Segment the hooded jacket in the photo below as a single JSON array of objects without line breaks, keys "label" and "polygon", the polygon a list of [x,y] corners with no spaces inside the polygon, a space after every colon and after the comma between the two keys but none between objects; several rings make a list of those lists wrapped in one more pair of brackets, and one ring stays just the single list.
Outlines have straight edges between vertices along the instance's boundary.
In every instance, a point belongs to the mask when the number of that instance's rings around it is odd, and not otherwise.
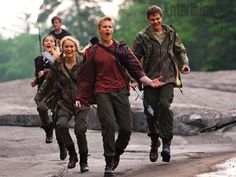
[{"label": "hooded jacket", "polygon": [[[189,65],[188,56],[187,58],[186,50],[181,40],[174,29],[174,28],[171,27],[167,25],[161,25],[164,30],[169,41],[168,46],[167,52],[169,56],[169,58],[174,62],[172,62],[174,66],[175,71],[174,76],[175,74],[175,85],[178,87],[182,87],[182,84],[180,76],[180,70],[183,66],[185,64]],[[143,60],[142,62],[143,64],[144,70],[147,74],[148,67],[150,66],[149,60],[151,56],[153,48],[152,43],[151,45],[151,40],[156,40],[156,39],[152,34],[151,26],[148,26],[143,30],[138,33],[133,43],[133,45],[132,49],[137,58]]]},{"label": "hooded jacket", "polygon": [[59,94],[59,98],[58,99],[57,104],[61,107],[68,110],[73,111],[76,98],[77,84],[77,78],[79,69],[82,62],[82,57],[79,55],[76,60],[76,64],[72,69],[68,70],[65,65],[65,58],[63,57],[59,60],[55,61],[45,79],[37,94],[35,98],[36,101],[39,101],[43,99],[47,94],[49,92],[54,89],[56,89]]}]

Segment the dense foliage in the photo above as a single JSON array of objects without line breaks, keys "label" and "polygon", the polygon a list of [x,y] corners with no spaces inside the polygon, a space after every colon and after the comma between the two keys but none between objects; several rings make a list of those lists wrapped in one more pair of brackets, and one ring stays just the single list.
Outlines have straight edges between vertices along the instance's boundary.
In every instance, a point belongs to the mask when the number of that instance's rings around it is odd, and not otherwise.
[{"label": "dense foliage", "polygon": [[1,39],[0,40],[0,51],[1,49],[0,58],[0,81],[5,81],[33,77],[34,68],[34,64],[33,59],[40,53],[39,50],[38,36],[36,35],[22,34],[12,39],[5,40]]},{"label": "dense foliage", "polygon": [[[119,12],[119,16],[116,20],[116,30],[114,37],[118,40],[124,40],[130,47],[137,32],[149,25],[146,18],[146,10],[149,5],[154,4],[161,6],[164,12],[163,22],[167,24],[172,24],[181,38],[187,49],[192,70],[199,70],[210,71],[219,70],[236,69],[236,58],[233,51],[236,45],[236,34],[235,1],[231,0],[222,1],[216,0],[202,0],[198,1],[178,0],[126,0]],[[39,53],[39,49],[38,36],[24,33],[11,39],[4,39],[0,36],[0,81],[4,81],[32,77],[34,69],[33,60]],[[99,6],[96,0],[82,1],[84,0],[72,0],[72,7],[66,11],[58,12],[63,18],[63,23],[72,33],[75,37],[81,41],[82,45],[86,45],[89,39],[93,36],[97,35],[96,30],[96,20],[103,15]],[[44,3],[41,7],[41,11],[38,17],[38,22],[42,29],[42,35],[46,34],[48,30],[45,26],[47,20],[53,12],[63,1],[53,0],[44,0]]]},{"label": "dense foliage", "polygon": [[[164,23],[173,25],[187,48],[192,70],[198,70],[209,71],[231,69],[236,69],[236,58],[233,52],[236,45],[236,12],[236,2],[232,0],[221,1],[217,0],[202,0],[198,1],[196,0],[192,1],[184,0],[166,0],[164,1],[156,1],[156,4],[162,7],[164,14],[163,21]],[[128,9],[122,9],[120,12],[120,17],[117,22],[118,26],[116,37],[120,40],[124,40],[131,46],[136,33],[148,25],[146,18],[146,10],[148,6],[153,4],[153,1],[137,1],[131,5],[130,5]]]}]

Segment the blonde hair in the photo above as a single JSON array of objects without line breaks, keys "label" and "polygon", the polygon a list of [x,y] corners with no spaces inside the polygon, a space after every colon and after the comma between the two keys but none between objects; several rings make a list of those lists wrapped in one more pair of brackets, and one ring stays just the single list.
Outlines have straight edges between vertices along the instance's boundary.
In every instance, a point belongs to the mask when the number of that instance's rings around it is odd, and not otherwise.
[{"label": "blonde hair", "polygon": [[76,47],[76,51],[79,51],[80,49],[80,45],[79,41],[71,36],[66,36],[62,38],[60,42],[60,46],[63,47],[64,42],[68,40],[72,41],[75,45]]},{"label": "blonde hair", "polygon": [[99,29],[100,28],[102,23],[105,21],[111,21],[113,26],[114,26],[114,21],[112,17],[108,16],[103,16],[105,17],[100,18],[97,24],[97,29]]}]

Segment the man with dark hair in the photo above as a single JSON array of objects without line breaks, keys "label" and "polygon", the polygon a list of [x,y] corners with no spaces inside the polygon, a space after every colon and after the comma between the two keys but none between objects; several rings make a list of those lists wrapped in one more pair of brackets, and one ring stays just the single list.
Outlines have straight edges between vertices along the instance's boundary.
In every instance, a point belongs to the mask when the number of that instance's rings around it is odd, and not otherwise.
[{"label": "man with dark hair", "polygon": [[179,37],[176,33],[175,29],[167,25],[162,25],[162,20],[163,16],[161,8],[155,5],[153,5],[147,8],[147,19],[150,25],[137,34],[133,44],[133,52],[139,60],[143,60],[143,65],[145,73],[152,79],[161,76],[164,78],[161,80],[167,84],[158,88],[152,88],[148,86],[144,86],[144,98],[154,109],[154,117],[149,114],[145,106],[144,107],[144,112],[147,117],[147,121],[149,129],[148,135],[151,139],[151,148],[149,156],[151,162],[155,162],[158,157],[158,148],[160,145],[159,136],[162,140],[162,145],[163,145],[161,154],[163,162],[169,162],[171,157],[170,152],[170,147],[173,136],[172,129],[173,131],[173,114],[170,108],[174,95],[174,87],[182,87],[182,83],[180,77],[180,72],[183,74],[188,74],[190,70],[188,59],[185,48]]},{"label": "man with dark hair", "polygon": [[50,31],[49,34],[52,34],[57,40],[58,46],[60,46],[60,41],[63,37],[67,36],[71,36],[71,33],[70,32],[66,30],[61,27],[62,23],[62,19],[58,16],[54,16],[51,20],[51,24],[53,25],[54,30]]}]

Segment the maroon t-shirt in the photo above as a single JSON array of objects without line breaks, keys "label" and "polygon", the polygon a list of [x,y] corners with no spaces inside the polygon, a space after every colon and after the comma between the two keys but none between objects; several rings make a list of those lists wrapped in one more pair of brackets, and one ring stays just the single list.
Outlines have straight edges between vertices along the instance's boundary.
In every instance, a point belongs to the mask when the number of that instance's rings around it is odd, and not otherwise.
[{"label": "maroon t-shirt", "polygon": [[[96,76],[95,89],[95,93],[101,92],[105,93],[106,92],[111,92],[119,90],[127,86],[126,85],[124,78],[124,77],[118,65],[115,57],[111,54],[102,48],[100,47],[98,47],[96,51],[96,55],[94,56],[94,60],[96,67]],[[112,45],[108,47],[110,50],[115,52],[115,44],[113,43]]]}]

